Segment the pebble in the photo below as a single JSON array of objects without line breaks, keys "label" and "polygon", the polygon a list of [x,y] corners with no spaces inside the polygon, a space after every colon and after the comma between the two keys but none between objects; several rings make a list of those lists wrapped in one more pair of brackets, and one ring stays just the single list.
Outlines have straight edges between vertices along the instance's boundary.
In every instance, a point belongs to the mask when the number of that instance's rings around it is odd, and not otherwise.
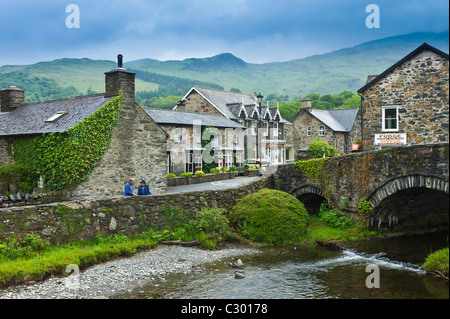
[{"label": "pebble", "polygon": [[158,246],[157,249],[138,253],[131,257],[114,260],[93,266],[80,272],[77,279],[76,277],[68,287],[66,280],[59,277],[51,276],[46,281],[9,287],[5,289],[0,289],[0,299],[96,299],[111,298],[116,292],[125,291],[131,292],[135,289],[156,280],[165,281],[163,277],[170,273],[182,273],[186,274],[193,271],[202,269],[199,265],[227,258],[248,254],[259,253],[258,249],[236,246],[232,246],[216,251],[208,251],[193,247],[171,246]]}]

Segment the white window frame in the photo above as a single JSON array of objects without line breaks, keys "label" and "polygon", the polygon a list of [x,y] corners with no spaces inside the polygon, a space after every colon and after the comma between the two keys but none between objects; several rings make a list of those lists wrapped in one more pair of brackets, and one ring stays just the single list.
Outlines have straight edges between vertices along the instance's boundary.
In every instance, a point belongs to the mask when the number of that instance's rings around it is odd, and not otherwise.
[{"label": "white window frame", "polygon": [[[398,106],[396,105],[391,105],[387,106],[383,106],[382,109],[382,131],[385,132],[398,132],[399,130],[399,117]],[[396,119],[395,117],[396,123],[396,128],[392,129],[393,128],[386,128],[386,122],[385,111],[389,109],[395,109],[396,111]]]},{"label": "white window frame", "polygon": [[177,143],[182,143],[183,139],[182,132],[182,128],[176,128],[175,131],[174,142]]},{"label": "white window frame", "polygon": [[309,126],[307,128],[307,136],[312,136],[312,128],[313,127]]},{"label": "white window frame", "polygon": [[321,137],[325,136],[325,126],[323,125],[319,125],[318,137],[319,136],[323,136]]},{"label": "white window frame", "polygon": [[256,122],[252,122],[250,127],[251,129],[251,134],[255,136],[256,136],[257,132],[257,124]]}]

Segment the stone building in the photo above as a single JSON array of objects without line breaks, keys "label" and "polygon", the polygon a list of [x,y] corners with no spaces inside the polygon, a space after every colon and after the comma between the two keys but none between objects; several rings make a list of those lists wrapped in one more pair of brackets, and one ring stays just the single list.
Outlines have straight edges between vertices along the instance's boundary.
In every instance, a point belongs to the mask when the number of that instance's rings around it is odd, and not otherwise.
[{"label": "stone building", "polygon": [[[258,157],[257,147],[257,143],[260,145],[261,161],[270,164],[279,164],[291,162],[295,160],[295,138],[296,131],[291,123],[282,118],[277,107],[271,108],[262,103],[260,117],[260,109],[255,96],[246,94],[216,90],[198,87],[193,87],[173,109],[177,111],[189,112],[222,116],[243,126],[247,129],[244,140],[244,158],[248,161],[256,161]],[[262,118],[262,125],[258,130],[259,118]],[[257,132],[260,133],[257,139]],[[291,126],[291,130],[287,128]]]},{"label": "stone building", "polygon": [[425,43],[377,76],[369,76],[366,85],[357,91],[363,98],[363,125],[362,137],[364,150],[376,149],[385,146],[406,145],[449,142],[449,55]]},{"label": "stone building", "polygon": [[[166,132],[169,137],[167,145],[167,151],[168,173],[173,173],[177,175],[181,173],[188,172],[194,173],[197,171],[203,171],[205,164],[215,163],[215,167],[228,169],[233,165],[240,168],[244,162],[244,139],[245,127],[223,116],[206,114],[159,109],[144,108],[145,112]],[[210,154],[211,156],[204,156],[204,154]]]},{"label": "stone building", "polygon": [[304,99],[301,103],[301,108],[291,121],[298,130],[298,138],[297,143],[300,151],[305,151],[311,142],[321,141],[326,142],[331,146],[336,148],[339,152],[348,153],[352,151],[352,144],[356,143],[360,133],[359,109],[329,110],[313,109],[309,99]]},{"label": "stone building", "polygon": [[54,133],[63,134],[99,109],[122,92],[123,98],[118,124],[114,128],[111,138],[110,145],[97,165],[83,182],[69,192],[72,198],[98,198],[118,196],[123,195],[124,186],[129,178],[146,179],[154,194],[165,192],[167,186],[166,175],[167,168],[166,153],[167,135],[135,101],[135,74],[124,69],[121,64],[121,56],[119,56],[119,67],[105,73],[105,93],[37,103],[24,104],[24,91],[14,87],[10,87],[1,91],[0,136],[0,164],[13,163],[14,144],[16,140],[25,137]]}]

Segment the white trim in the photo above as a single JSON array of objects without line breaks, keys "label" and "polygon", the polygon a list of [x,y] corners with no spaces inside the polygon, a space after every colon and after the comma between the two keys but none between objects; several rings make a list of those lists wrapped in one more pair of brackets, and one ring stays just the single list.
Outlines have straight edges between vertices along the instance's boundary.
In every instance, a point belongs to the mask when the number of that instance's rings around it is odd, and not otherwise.
[{"label": "white trim", "polygon": [[[322,136],[321,137],[325,136],[325,125],[319,125],[318,128],[318,136]],[[321,127],[323,127],[323,134],[321,134]]]},{"label": "white trim", "polygon": [[[387,106],[382,106],[382,132],[398,132],[399,130],[399,118],[398,105],[385,105]],[[385,114],[385,110],[388,109],[395,109],[396,111],[396,128],[394,129],[386,129],[385,126],[385,119],[386,121]]]}]

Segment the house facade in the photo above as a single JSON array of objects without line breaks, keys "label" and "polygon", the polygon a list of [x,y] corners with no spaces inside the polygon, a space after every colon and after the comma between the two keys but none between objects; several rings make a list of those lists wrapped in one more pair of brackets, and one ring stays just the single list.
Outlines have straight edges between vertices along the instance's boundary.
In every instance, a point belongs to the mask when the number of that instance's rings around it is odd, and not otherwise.
[{"label": "house facade", "polygon": [[364,150],[376,149],[386,146],[422,144],[449,142],[449,55],[425,43],[379,75],[369,77],[365,86],[358,90],[363,99],[363,125],[362,137]]},{"label": "house facade", "polygon": [[[121,94],[122,99],[117,122],[108,138],[108,147],[94,167],[90,168],[90,174],[77,185],[67,190],[70,197],[74,199],[94,199],[118,196],[122,196],[125,183],[131,178],[147,180],[154,194],[165,192],[167,187],[166,174],[167,168],[166,153],[167,135],[135,101],[135,74],[124,69],[119,61],[119,67],[105,73],[105,93],[37,103],[28,104],[24,103],[24,91],[13,87],[1,90],[0,136],[0,164],[13,163],[17,151],[13,147],[20,140],[41,136],[48,136],[52,134],[66,136],[68,132],[81,123],[89,122],[92,116]],[[87,133],[79,143],[89,144],[89,133]],[[46,184],[51,187],[51,176],[46,176]],[[56,174],[59,169],[59,163],[55,163],[53,170]],[[87,153],[83,155],[87,157],[91,155]]]},{"label": "house facade", "polygon": [[321,141],[326,142],[331,146],[336,148],[338,152],[347,153],[352,152],[352,144],[356,143],[360,133],[359,109],[327,110],[313,109],[309,99],[304,99],[301,103],[301,109],[294,117],[291,121],[298,130],[297,146],[298,144],[300,151],[305,151],[311,142]]},{"label": "house facade", "polygon": [[167,144],[167,173],[173,173],[177,175],[186,172],[194,173],[198,171],[204,171],[209,172],[210,168],[214,167],[220,169],[224,168],[229,169],[233,166],[240,167],[244,164],[244,145],[245,127],[220,115],[215,115],[159,109],[144,108],[148,115],[166,132],[169,137]]},{"label": "house facade", "polygon": [[244,145],[244,160],[248,162],[256,162],[260,157],[262,162],[273,165],[293,162],[295,159],[295,135],[297,131],[293,128],[293,124],[282,118],[277,107],[271,108],[262,103],[260,108],[254,95],[223,91],[198,87],[193,87],[173,109],[177,111],[221,116],[238,124],[245,128]]}]

